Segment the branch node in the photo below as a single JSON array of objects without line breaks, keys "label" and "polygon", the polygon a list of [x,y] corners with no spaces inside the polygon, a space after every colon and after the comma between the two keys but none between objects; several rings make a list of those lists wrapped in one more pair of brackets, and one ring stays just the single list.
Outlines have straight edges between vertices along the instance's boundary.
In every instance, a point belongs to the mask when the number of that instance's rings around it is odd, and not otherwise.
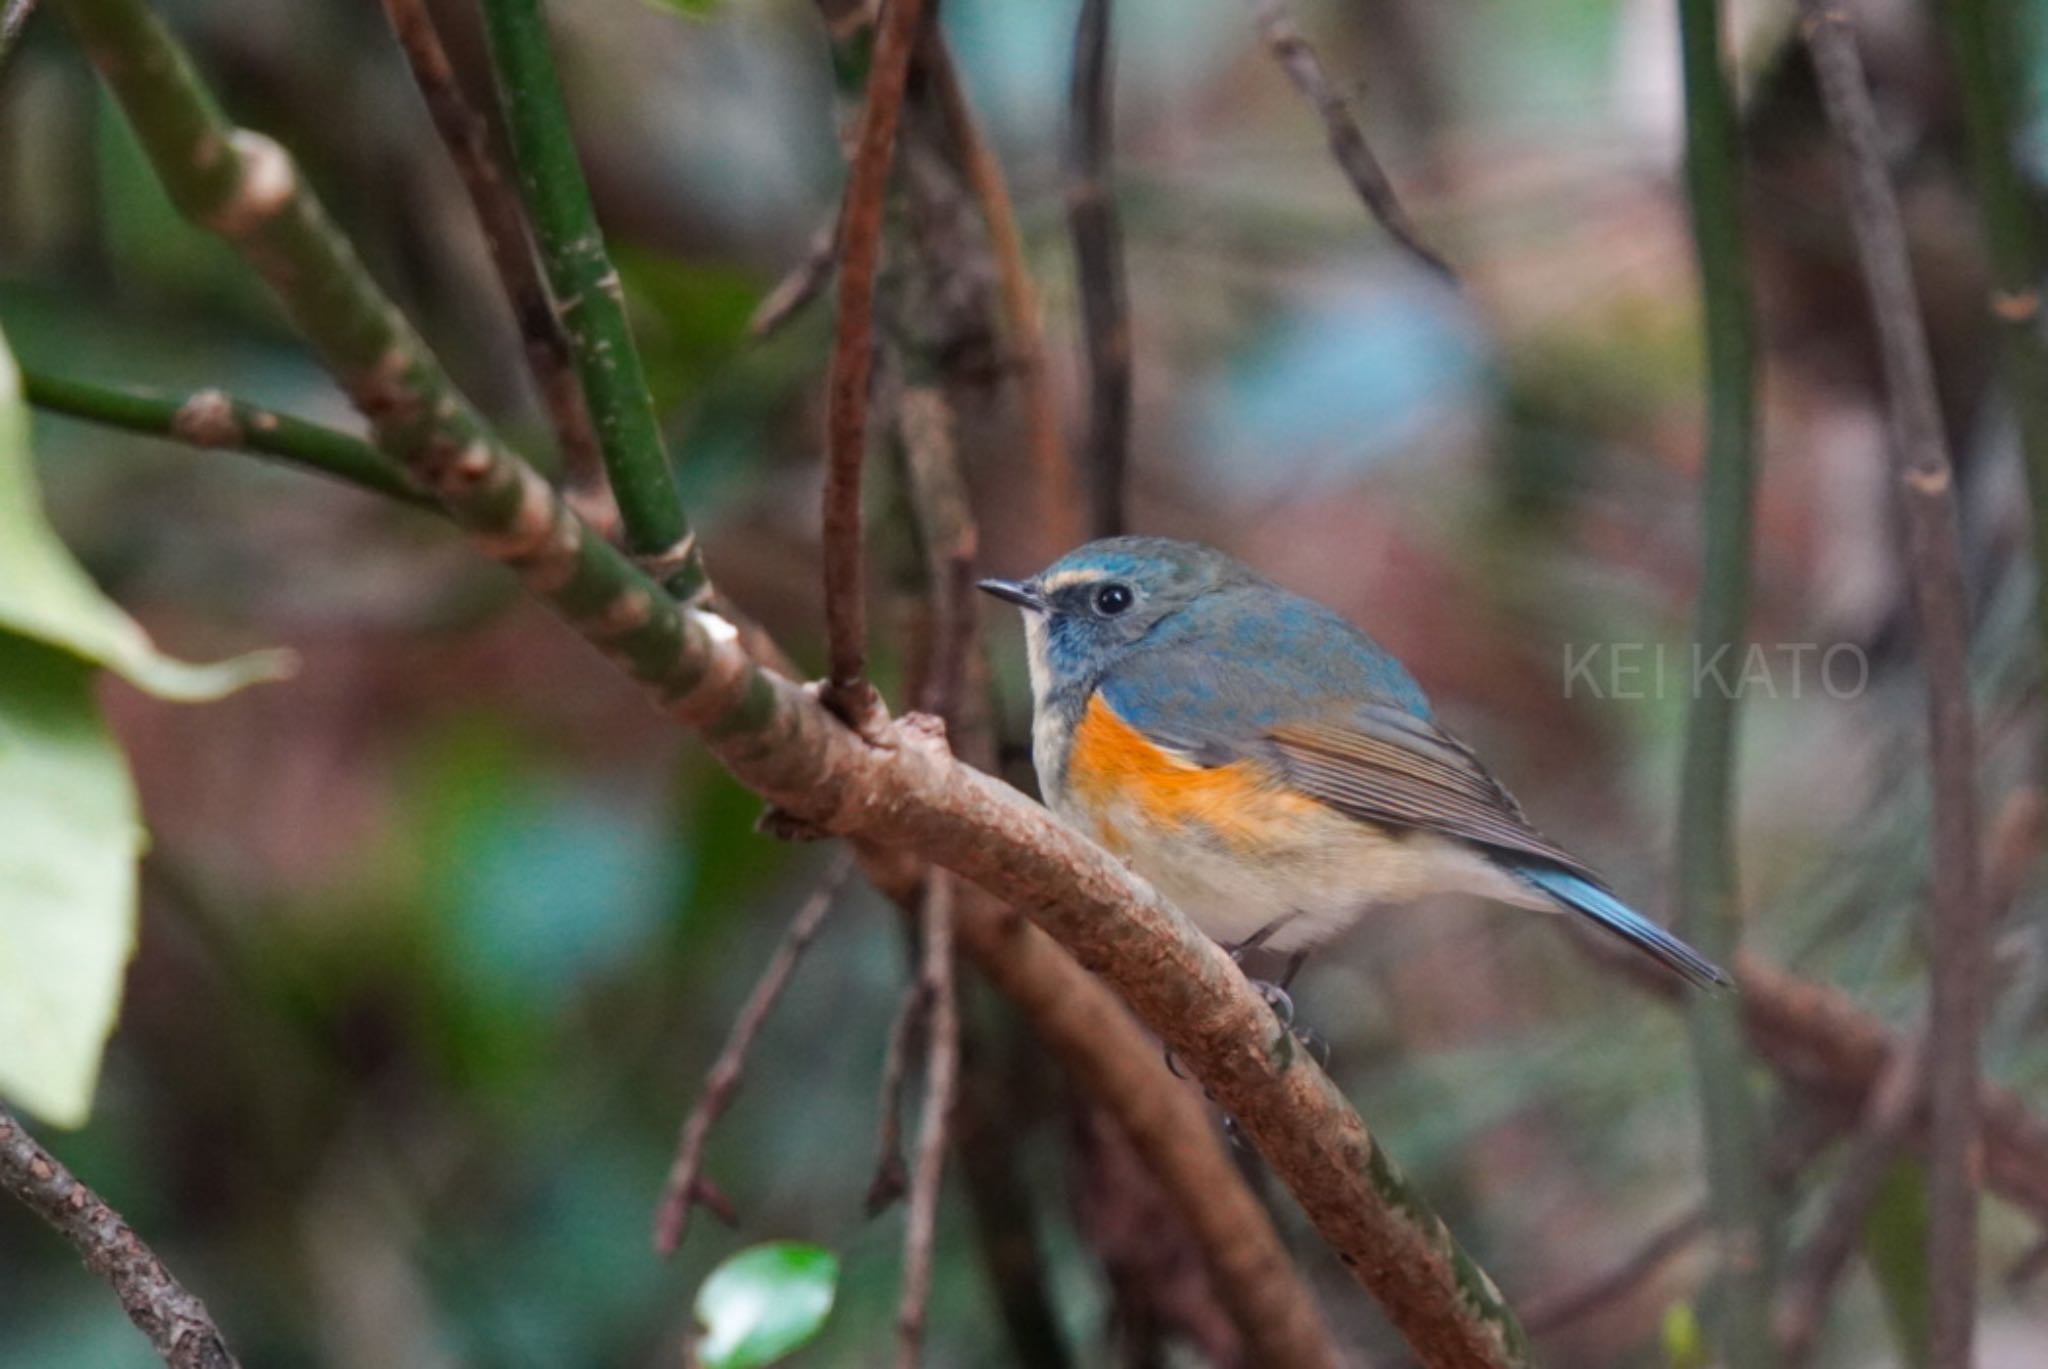
[{"label": "branch node", "polygon": [[240,446],[245,439],[241,426],[236,420],[233,403],[222,390],[209,388],[195,393],[176,409],[171,421],[171,434],[178,439],[197,446],[212,448]]},{"label": "branch node", "polygon": [[254,233],[282,212],[292,201],[298,190],[298,177],[290,155],[276,141],[254,130],[238,129],[229,134],[229,145],[235,156],[238,169],[237,182],[225,201],[213,207],[206,215],[206,225],[228,239],[242,239]]}]

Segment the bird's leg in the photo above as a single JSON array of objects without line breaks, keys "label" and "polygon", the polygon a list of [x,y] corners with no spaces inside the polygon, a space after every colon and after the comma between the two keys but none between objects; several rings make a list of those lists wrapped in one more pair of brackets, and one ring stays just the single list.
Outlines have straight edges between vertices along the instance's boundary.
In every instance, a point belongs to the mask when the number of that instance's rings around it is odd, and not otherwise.
[{"label": "bird's leg", "polygon": [[[1277,983],[1247,976],[1249,984],[1258,991],[1280,1020],[1284,1029],[1292,1030],[1295,1009],[1286,987],[1307,955],[1304,951],[1295,953],[1291,958],[1281,980]],[[1278,931],[1297,915],[1291,912],[1267,923],[1243,941],[1227,948],[1232,959],[1242,968],[1244,956],[1263,947]]]}]

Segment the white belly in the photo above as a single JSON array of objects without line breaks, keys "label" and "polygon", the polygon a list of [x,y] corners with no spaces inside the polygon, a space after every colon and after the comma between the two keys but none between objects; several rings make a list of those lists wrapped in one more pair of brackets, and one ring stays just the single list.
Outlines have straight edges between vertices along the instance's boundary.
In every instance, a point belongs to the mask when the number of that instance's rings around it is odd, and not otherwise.
[{"label": "white belly", "polygon": [[[1263,944],[1274,952],[1289,953],[1329,941],[1379,905],[1405,903],[1436,893],[1467,893],[1531,907],[1553,908],[1549,900],[1506,874],[1461,842],[1426,834],[1384,832],[1329,810],[1307,826],[1298,842],[1253,864],[1219,843],[1191,836],[1187,829],[1153,825],[1127,810],[1105,815],[1121,844],[1125,861],[1214,940],[1231,947],[1278,923]],[[1079,812],[1059,811],[1069,824],[1094,837],[1095,822]]]}]

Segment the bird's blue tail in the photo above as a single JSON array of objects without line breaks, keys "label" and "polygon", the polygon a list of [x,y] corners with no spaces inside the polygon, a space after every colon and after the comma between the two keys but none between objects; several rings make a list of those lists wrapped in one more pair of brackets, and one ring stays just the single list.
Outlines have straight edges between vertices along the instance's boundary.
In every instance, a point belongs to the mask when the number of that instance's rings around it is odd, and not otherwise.
[{"label": "bird's blue tail", "polygon": [[1734,983],[1728,974],[1678,938],[1630,909],[1618,899],[1581,877],[1555,867],[1528,865],[1512,867],[1513,875],[1634,945],[1685,979],[1703,988],[1726,988]]}]

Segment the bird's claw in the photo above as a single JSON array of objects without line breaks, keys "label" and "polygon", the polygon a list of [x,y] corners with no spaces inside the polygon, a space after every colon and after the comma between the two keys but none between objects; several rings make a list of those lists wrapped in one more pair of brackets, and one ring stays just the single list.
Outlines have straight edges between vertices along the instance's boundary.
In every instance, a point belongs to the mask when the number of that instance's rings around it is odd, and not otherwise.
[{"label": "bird's claw", "polygon": [[1295,1010],[1290,994],[1278,984],[1263,980],[1250,980],[1251,986],[1258,992],[1280,1021],[1283,1028],[1291,1030],[1294,1022]]}]

